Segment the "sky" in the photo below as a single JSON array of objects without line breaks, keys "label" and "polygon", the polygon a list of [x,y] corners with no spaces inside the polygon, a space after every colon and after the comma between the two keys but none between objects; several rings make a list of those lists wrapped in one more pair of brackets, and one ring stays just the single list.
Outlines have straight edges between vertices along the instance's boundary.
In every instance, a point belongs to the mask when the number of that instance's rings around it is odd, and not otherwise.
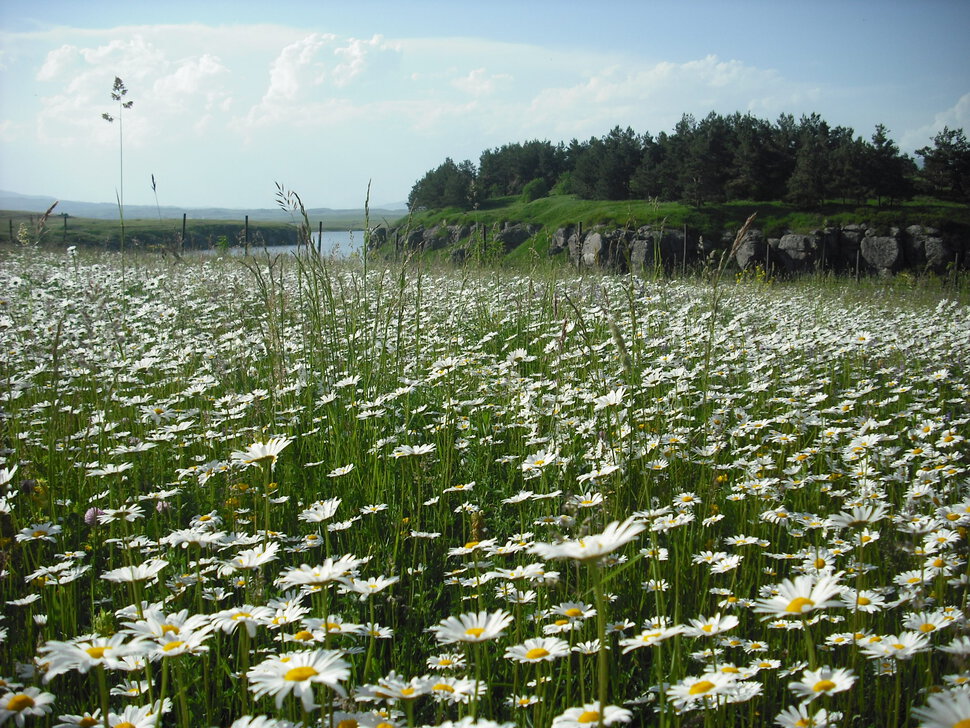
[{"label": "sky", "polygon": [[[476,1],[386,0],[257,2],[213,0],[146,2],[142,0],[0,0],[0,189],[67,200],[136,204],[249,209],[275,207],[276,183],[297,192],[308,207],[361,208],[369,192],[372,207],[405,201],[414,182],[448,158],[477,162],[483,150],[535,139],[566,142],[603,136],[616,126],[653,134],[671,131],[682,115],[749,113],[774,122],[780,114],[819,114],[830,124],[851,127],[865,139],[882,123],[904,152],[912,154],[945,126],[970,130],[970,3],[965,0],[722,0]],[[115,76],[123,79],[131,107],[123,110],[110,96]]]}]

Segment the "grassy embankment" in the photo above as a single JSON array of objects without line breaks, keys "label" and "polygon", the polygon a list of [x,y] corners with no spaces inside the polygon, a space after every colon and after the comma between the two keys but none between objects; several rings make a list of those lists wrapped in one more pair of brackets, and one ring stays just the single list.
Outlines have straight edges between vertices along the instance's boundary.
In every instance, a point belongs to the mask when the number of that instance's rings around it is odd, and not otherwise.
[{"label": "grassy embankment", "polygon": [[[664,225],[668,228],[679,229],[685,227],[715,242],[726,232],[733,234],[754,211],[758,213],[757,224],[768,236],[775,237],[788,232],[804,232],[830,225],[864,223],[881,230],[918,224],[936,227],[952,234],[970,234],[970,206],[923,197],[894,207],[878,206],[874,201],[865,206],[829,201],[816,211],[805,211],[783,202],[742,201],[696,207],[674,202],[581,200],[573,195],[555,195],[524,203],[519,197],[505,197],[488,200],[475,210],[463,211],[456,208],[423,211],[411,216],[410,229],[441,224],[483,224],[489,227],[507,222],[533,223],[542,225],[542,229],[535,237],[512,250],[505,256],[505,263],[517,264],[548,254],[550,239],[557,228],[582,223],[584,228],[599,225],[634,228],[645,225]],[[447,257],[451,250],[434,251],[433,255]]]},{"label": "grassy embankment", "polygon": [[[119,248],[120,226],[118,220],[72,217],[64,218],[56,214],[56,210],[46,222],[45,242],[52,244],[75,245],[85,247],[105,247],[115,249]],[[167,249],[177,245],[182,229],[182,221],[178,219],[133,219],[125,221],[126,246],[150,249]],[[243,218],[235,220],[188,219],[185,231],[185,247],[192,249],[216,247],[220,238],[225,237],[231,245],[242,244],[245,225]],[[293,223],[249,220],[249,238],[252,245],[288,245],[296,243],[297,229]],[[25,224],[30,231],[35,231],[42,213],[2,210],[0,214],[0,244],[15,241],[21,224]],[[348,212],[344,214],[330,214],[324,218],[311,220],[315,232],[321,222],[325,231],[361,229],[364,223],[363,213]]]}]

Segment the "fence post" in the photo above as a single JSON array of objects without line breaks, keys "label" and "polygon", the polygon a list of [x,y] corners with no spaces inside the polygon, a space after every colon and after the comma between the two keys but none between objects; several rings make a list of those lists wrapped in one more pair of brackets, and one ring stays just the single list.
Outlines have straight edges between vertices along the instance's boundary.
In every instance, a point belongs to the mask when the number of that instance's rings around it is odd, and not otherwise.
[{"label": "fence post", "polygon": [[187,214],[183,212],[182,229],[180,244],[180,255],[184,253],[185,242],[186,238],[186,224]]},{"label": "fence post", "polygon": [[688,247],[687,242],[687,227],[684,223],[683,232],[684,239],[683,246],[682,271],[682,276],[686,278],[687,258],[687,251]]}]

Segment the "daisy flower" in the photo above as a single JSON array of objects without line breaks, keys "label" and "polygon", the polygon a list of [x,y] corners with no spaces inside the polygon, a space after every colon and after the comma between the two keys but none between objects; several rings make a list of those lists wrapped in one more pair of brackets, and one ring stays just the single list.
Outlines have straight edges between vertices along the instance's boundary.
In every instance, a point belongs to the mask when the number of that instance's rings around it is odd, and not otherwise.
[{"label": "daisy flower", "polygon": [[739,622],[738,616],[730,615],[722,617],[720,613],[716,613],[713,617],[709,618],[702,617],[689,620],[690,625],[684,628],[683,634],[688,637],[696,637],[711,636],[725,632],[737,626]]},{"label": "daisy flower", "polygon": [[666,693],[678,708],[683,708],[699,701],[704,701],[726,693],[732,689],[736,679],[732,673],[712,672],[697,676],[689,676],[667,689]]},{"label": "daisy flower", "polygon": [[964,689],[957,689],[935,694],[930,696],[926,706],[913,709],[912,716],[921,720],[920,728],[961,728],[970,724],[970,692]]},{"label": "daisy flower", "polygon": [[632,714],[630,710],[613,705],[608,705],[601,709],[601,703],[591,703],[578,707],[570,708],[554,718],[552,724],[552,728],[585,728],[592,725],[611,725],[615,723],[629,723],[632,719]]},{"label": "daisy flower", "polygon": [[21,691],[7,693],[0,697],[0,725],[12,718],[18,727],[24,726],[28,717],[38,717],[50,713],[52,709],[51,705],[56,697],[51,693],[45,692],[35,687],[28,687]]},{"label": "daisy flower", "polygon": [[257,465],[267,462],[274,467],[280,453],[292,442],[292,438],[280,437],[275,437],[265,442],[257,442],[250,445],[244,450],[233,451],[230,456],[231,461],[246,467]]},{"label": "daisy flower", "polygon": [[101,578],[116,583],[121,583],[147,581],[153,579],[167,566],[169,562],[163,559],[149,559],[148,561],[136,566],[122,567],[105,572],[101,574]]},{"label": "daisy flower", "polygon": [[323,684],[335,691],[342,697],[346,697],[346,692],[339,681],[348,679],[350,673],[349,666],[338,651],[326,650],[292,652],[268,658],[247,672],[249,687],[257,698],[269,695],[274,696],[276,708],[280,709],[286,696],[292,693],[301,700],[304,711],[309,711],[317,707],[313,699],[314,684]]},{"label": "daisy flower", "polygon": [[560,543],[548,543],[538,542],[531,544],[529,551],[545,559],[570,558],[583,561],[597,559],[610,553],[633,540],[647,527],[631,517],[621,522],[611,522],[601,533],[574,540],[567,540]]},{"label": "daisy flower", "polygon": [[775,723],[783,728],[827,728],[836,726],[843,717],[842,712],[828,711],[824,708],[810,714],[807,703],[801,703],[796,706],[790,706],[776,716]]},{"label": "daisy flower", "polygon": [[124,667],[123,658],[130,655],[142,654],[146,642],[142,640],[125,641],[128,635],[119,633],[107,638],[97,637],[85,640],[69,641],[48,641],[37,650],[41,660],[47,666],[43,682],[48,683],[55,676],[74,670],[85,674],[93,667],[103,666],[109,669],[120,669]]},{"label": "daisy flower", "polygon": [[458,617],[450,617],[443,620],[436,626],[429,629],[435,636],[438,642],[442,644],[449,644],[457,642],[482,642],[500,637],[512,621],[512,616],[503,609],[492,613],[482,612],[462,614]]},{"label": "daisy flower", "polygon": [[428,658],[426,664],[429,669],[441,671],[446,670],[463,668],[465,664],[465,656],[460,653],[443,653]]},{"label": "daisy flower", "polygon": [[251,638],[255,636],[256,628],[259,624],[265,624],[272,619],[275,613],[273,609],[263,606],[244,605],[242,607],[223,610],[212,615],[211,622],[214,629],[220,630],[228,634],[234,632],[240,625],[244,626]]},{"label": "daisy flower", "polygon": [[774,596],[757,600],[754,611],[769,614],[769,619],[774,615],[788,616],[804,614],[814,610],[834,606],[839,606],[840,602],[830,598],[840,595],[842,588],[837,581],[841,574],[819,576],[805,575],[796,577],[794,581],[787,579],[773,588]]},{"label": "daisy flower", "polygon": [[275,583],[283,589],[295,586],[306,586],[323,585],[344,577],[352,575],[358,568],[362,564],[369,560],[369,557],[359,558],[348,554],[337,559],[327,558],[322,564],[312,567],[306,564],[291,568],[281,573]]},{"label": "daisy flower", "polygon": [[535,663],[545,661],[553,661],[558,658],[570,654],[569,643],[562,639],[554,637],[543,637],[541,638],[527,639],[523,644],[511,646],[506,650],[504,657],[521,663]]},{"label": "daisy flower", "polygon": [[850,689],[857,680],[851,669],[822,667],[816,670],[804,670],[801,680],[790,682],[787,687],[797,695],[802,698],[804,703],[808,703],[823,695],[829,695]]}]

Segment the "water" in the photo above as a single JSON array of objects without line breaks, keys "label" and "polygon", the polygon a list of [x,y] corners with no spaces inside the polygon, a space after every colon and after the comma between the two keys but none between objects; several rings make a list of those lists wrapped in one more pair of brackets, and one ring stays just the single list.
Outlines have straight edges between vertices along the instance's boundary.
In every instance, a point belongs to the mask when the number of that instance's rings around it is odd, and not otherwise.
[{"label": "water", "polygon": [[[331,255],[338,258],[345,258],[360,252],[363,244],[364,230],[352,230],[350,231],[323,231],[322,252],[326,255]],[[283,253],[295,253],[299,247],[295,245],[287,245],[285,246],[270,246],[266,249],[272,255]],[[320,233],[313,232],[312,237],[314,246],[320,251]],[[230,249],[230,253],[236,255],[243,255],[244,249],[240,246],[235,246]],[[250,246],[250,254],[256,254],[262,252],[262,247]],[[201,252],[208,254],[215,253],[216,249],[209,249]]]}]

